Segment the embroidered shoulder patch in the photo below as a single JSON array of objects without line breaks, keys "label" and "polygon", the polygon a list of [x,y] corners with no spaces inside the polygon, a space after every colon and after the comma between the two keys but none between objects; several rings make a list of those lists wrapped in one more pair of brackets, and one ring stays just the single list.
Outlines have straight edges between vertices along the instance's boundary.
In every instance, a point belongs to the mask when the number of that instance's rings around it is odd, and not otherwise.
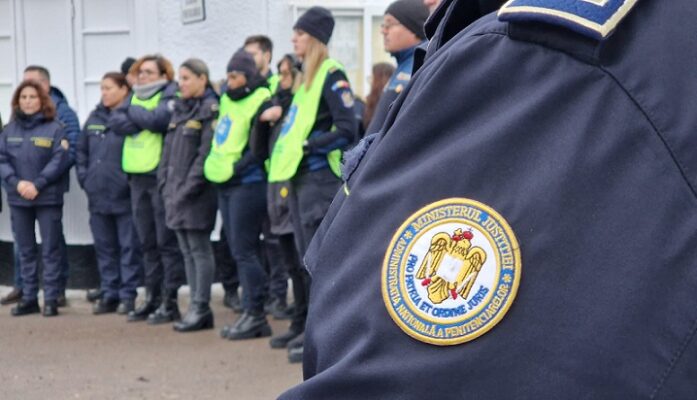
[{"label": "embroidered shoulder patch", "polygon": [[542,22],[562,26],[589,37],[600,40],[607,38],[627,15],[636,4],[638,0],[510,0],[500,8],[498,13],[499,19],[503,21]]},{"label": "embroidered shoulder patch", "polygon": [[515,299],[521,277],[521,260],[518,242],[508,223],[493,209],[477,201],[461,198],[452,198],[430,204],[410,216],[395,233],[385,255],[382,272],[382,293],[384,302],[392,319],[406,334],[422,342],[441,346],[461,344],[472,340],[491,330],[505,315]]}]

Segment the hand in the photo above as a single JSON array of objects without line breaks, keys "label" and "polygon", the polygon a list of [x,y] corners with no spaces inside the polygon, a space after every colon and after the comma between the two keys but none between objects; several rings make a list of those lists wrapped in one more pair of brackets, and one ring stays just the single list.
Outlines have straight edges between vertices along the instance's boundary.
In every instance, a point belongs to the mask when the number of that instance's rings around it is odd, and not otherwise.
[{"label": "hand", "polygon": [[[26,181],[21,181],[18,185],[18,190],[23,198],[27,200],[32,201],[37,197],[39,193],[35,186],[32,182]],[[22,185],[22,190],[19,189],[20,185]]]},{"label": "hand", "polygon": [[260,121],[265,122],[274,122],[278,121],[281,117],[283,112],[281,106],[273,106],[264,111],[260,116]]},{"label": "hand", "polygon": [[18,193],[23,197],[25,196],[25,192],[27,191],[29,183],[30,185],[31,183],[31,182],[24,180],[20,180],[18,183],[16,188]]}]

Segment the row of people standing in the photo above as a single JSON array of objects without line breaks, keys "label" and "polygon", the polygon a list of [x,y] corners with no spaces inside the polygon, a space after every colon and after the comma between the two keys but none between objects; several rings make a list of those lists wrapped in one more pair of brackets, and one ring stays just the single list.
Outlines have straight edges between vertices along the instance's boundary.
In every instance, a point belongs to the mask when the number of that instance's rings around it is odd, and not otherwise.
[{"label": "row of people standing", "polygon": [[[78,180],[89,196],[90,219],[102,282],[102,297],[95,307],[95,313],[118,311],[128,314],[128,321],[147,320],[154,324],[180,320],[176,291],[187,281],[191,288],[190,308],[185,317],[174,325],[175,330],[186,331],[213,327],[213,316],[209,309],[210,291],[215,267],[209,237],[215,220],[216,206],[220,210],[232,257],[238,267],[243,294],[243,313],[233,324],[225,326],[220,335],[233,340],[271,335],[263,309],[269,280],[259,257],[259,234],[266,219],[270,220],[267,235],[276,239],[293,284],[295,304],[290,330],[271,339],[272,348],[285,348],[294,340],[290,356],[295,362],[302,358],[302,340],[309,296],[310,276],[300,261],[340,185],[341,152],[355,142],[359,132],[351,87],[341,64],[329,57],[327,46],[335,23],[329,10],[313,6],[297,20],[293,35],[294,55],[285,56],[278,65],[282,76],[263,76],[255,51],[238,50],[228,64],[226,82],[219,95],[213,90],[205,62],[190,58],[179,68],[179,84],[175,83],[173,66],[162,56],[146,56],[134,63],[129,72],[138,79],[131,91],[123,73],[107,73],[102,80],[102,101],[90,115],[78,142],[73,146],[66,142],[61,124],[50,124],[50,102],[40,101],[40,110],[25,110],[13,102],[13,122],[18,125],[33,118],[54,128],[50,142],[56,153],[45,164],[57,167],[53,184],[60,188],[70,166],[70,150],[76,150]],[[38,195],[47,196],[41,175],[17,172],[22,158],[7,151],[12,141],[5,134],[0,154],[4,180],[12,193],[11,202],[33,202]],[[45,270],[46,308],[56,315],[52,302],[57,286],[53,267]],[[15,309],[18,315],[39,311],[34,285]],[[146,300],[135,308],[136,287],[141,280],[141,261],[144,266]],[[44,260],[56,260],[60,245],[46,247]],[[28,82],[15,95],[34,89],[39,97],[45,92]],[[62,204],[63,191],[56,189],[55,208]],[[19,223],[20,212],[12,208],[13,221]],[[17,241],[35,244],[35,238]],[[33,186],[18,185],[28,179]],[[45,220],[61,219],[52,214]]]}]

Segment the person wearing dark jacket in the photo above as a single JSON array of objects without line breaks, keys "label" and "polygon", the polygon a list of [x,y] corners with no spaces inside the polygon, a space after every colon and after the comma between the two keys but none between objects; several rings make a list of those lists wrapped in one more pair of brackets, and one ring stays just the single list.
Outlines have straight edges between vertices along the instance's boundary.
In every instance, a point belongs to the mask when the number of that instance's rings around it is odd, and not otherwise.
[{"label": "person wearing dark jacket", "polygon": [[218,185],[218,203],[231,254],[236,263],[243,291],[243,313],[234,324],[225,326],[221,332],[222,337],[233,340],[268,336],[272,333],[264,312],[265,291],[268,279],[259,258],[260,236],[263,221],[266,216],[266,177],[263,160],[256,157],[250,149],[249,139],[260,108],[271,97],[266,81],[259,73],[252,56],[241,48],[233,56],[227,66],[227,85],[220,102],[220,111],[210,153],[206,159],[204,166],[205,177]]},{"label": "person wearing dark jacket", "polygon": [[[289,199],[290,212],[298,254],[303,257],[312,238],[341,184],[339,166],[342,150],[346,149],[358,136],[358,124],[354,112],[354,97],[342,65],[329,57],[327,45],[334,29],[334,19],[330,11],[321,7],[312,7],[301,16],[295,24],[292,40],[296,57],[302,61],[303,77],[302,86],[295,92],[290,109],[283,122],[283,127],[271,153],[268,179],[271,183],[290,181],[292,188]],[[309,296],[310,276],[304,271],[300,271],[306,283],[302,286],[305,294],[299,303],[296,297],[295,317],[304,326]],[[290,362],[302,361],[302,336],[297,336],[293,345],[288,345]],[[288,337],[293,337],[298,332],[288,332]]]},{"label": "person wearing dark jacket", "polygon": [[[80,131],[80,127],[78,118],[74,110],[70,107],[66,98],[61,90],[51,85],[50,73],[46,67],[35,65],[31,65],[25,68],[23,76],[25,80],[33,80],[39,83],[49,95],[55,106],[57,120],[61,122],[64,126],[65,134],[69,144],[70,166],[74,165],[76,158],[76,147]],[[69,267],[67,247],[64,235],[61,238],[61,268],[60,291],[58,301],[59,307],[66,306],[65,291],[69,275]],[[69,190],[69,179],[66,183],[66,191]]]},{"label": "person wearing dark jacket", "polygon": [[57,316],[57,299],[60,294],[62,218],[63,197],[66,190],[70,161],[68,153],[69,145],[62,126],[55,118],[55,108],[49,96],[36,81],[23,81],[16,90],[12,99],[12,119],[4,131],[0,145],[0,176],[6,190],[11,212],[12,225],[21,258],[22,275],[24,283],[22,298],[11,314],[17,316],[40,312],[37,298],[39,287],[37,251],[35,224],[38,220],[42,241],[43,280],[44,288],[44,316]]},{"label": "person wearing dark jacket", "polygon": [[397,0],[390,4],[385,12],[381,26],[385,51],[389,52],[397,60],[397,66],[384,90],[376,107],[370,123],[366,129],[366,134],[371,134],[379,131],[383,124],[390,106],[407,85],[411,77],[414,61],[415,49],[425,41],[425,34],[423,26],[429,15],[429,10],[422,0]]},{"label": "person wearing dark jacket", "polygon": [[610,399],[688,400],[697,398],[697,174],[697,95],[697,23],[697,2],[692,0],[592,1],[534,0],[444,0],[426,25],[430,44],[424,61],[390,111],[384,130],[346,157],[346,191],[339,192],[304,260],[314,279],[306,337],[305,381],[279,399]]},{"label": "person wearing dark jacket", "polygon": [[78,141],[76,170],[79,182],[87,195],[90,214],[90,223],[101,281],[100,290],[101,295],[93,309],[94,314],[117,312],[124,315],[133,310],[137,287],[141,281],[142,269],[140,262],[140,245],[136,234],[132,216],[128,178],[121,168],[121,164],[124,136],[116,135],[108,126],[108,121],[113,109],[119,106],[130,93],[124,74],[111,72],[104,75],[101,82],[101,101],[87,119],[83,132]]},{"label": "person wearing dark jacket", "polygon": [[175,103],[174,110],[165,141],[162,158],[158,173],[158,182],[164,202],[167,227],[175,231],[183,257],[187,281],[190,289],[189,309],[183,319],[174,324],[175,331],[184,332],[213,328],[214,320],[209,304],[215,269],[215,263],[210,238],[211,231],[214,227],[217,209],[215,187],[204,178],[203,166],[210,149],[213,136],[213,125],[218,115],[218,96],[210,86],[208,68],[202,60],[192,58],[184,62],[179,69],[179,85],[181,96]]},{"label": "person wearing dark jacket", "polygon": [[139,59],[130,69],[138,72],[138,84],[133,87],[133,94],[111,113],[108,125],[115,133],[126,136],[123,149],[122,168],[129,175],[132,209],[137,233],[141,243],[145,273],[146,298],[144,303],[128,315],[128,321],[141,321],[147,319],[149,324],[160,324],[174,321],[180,317],[177,301],[177,291],[185,281],[183,261],[174,232],[166,226],[164,204],[157,185],[157,172],[161,157],[164,135],[167,131],[177,93],[177,84],[173,81],[174,71],[170,62],[159,55],[148,55]]}]

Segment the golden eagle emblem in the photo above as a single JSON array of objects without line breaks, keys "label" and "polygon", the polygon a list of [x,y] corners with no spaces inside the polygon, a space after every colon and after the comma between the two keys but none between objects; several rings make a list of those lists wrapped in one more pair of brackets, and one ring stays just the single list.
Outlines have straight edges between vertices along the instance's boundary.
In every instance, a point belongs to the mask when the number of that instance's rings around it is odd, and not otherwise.
[{"label": "golden eagle emblem", "polygon": [[463,299],[467,298],[487,257],[485,251],[480,247],[473,247],[471,241],[474,236],[472,232],[456,229],[452,236],[443,232],[436,234],[432,237],[430,247],[417,272],[416,278],[422,280],[421,284],[427,287],[428,297],[434,304],[440,304],[450,296],[455,300],[459,294]]}]

